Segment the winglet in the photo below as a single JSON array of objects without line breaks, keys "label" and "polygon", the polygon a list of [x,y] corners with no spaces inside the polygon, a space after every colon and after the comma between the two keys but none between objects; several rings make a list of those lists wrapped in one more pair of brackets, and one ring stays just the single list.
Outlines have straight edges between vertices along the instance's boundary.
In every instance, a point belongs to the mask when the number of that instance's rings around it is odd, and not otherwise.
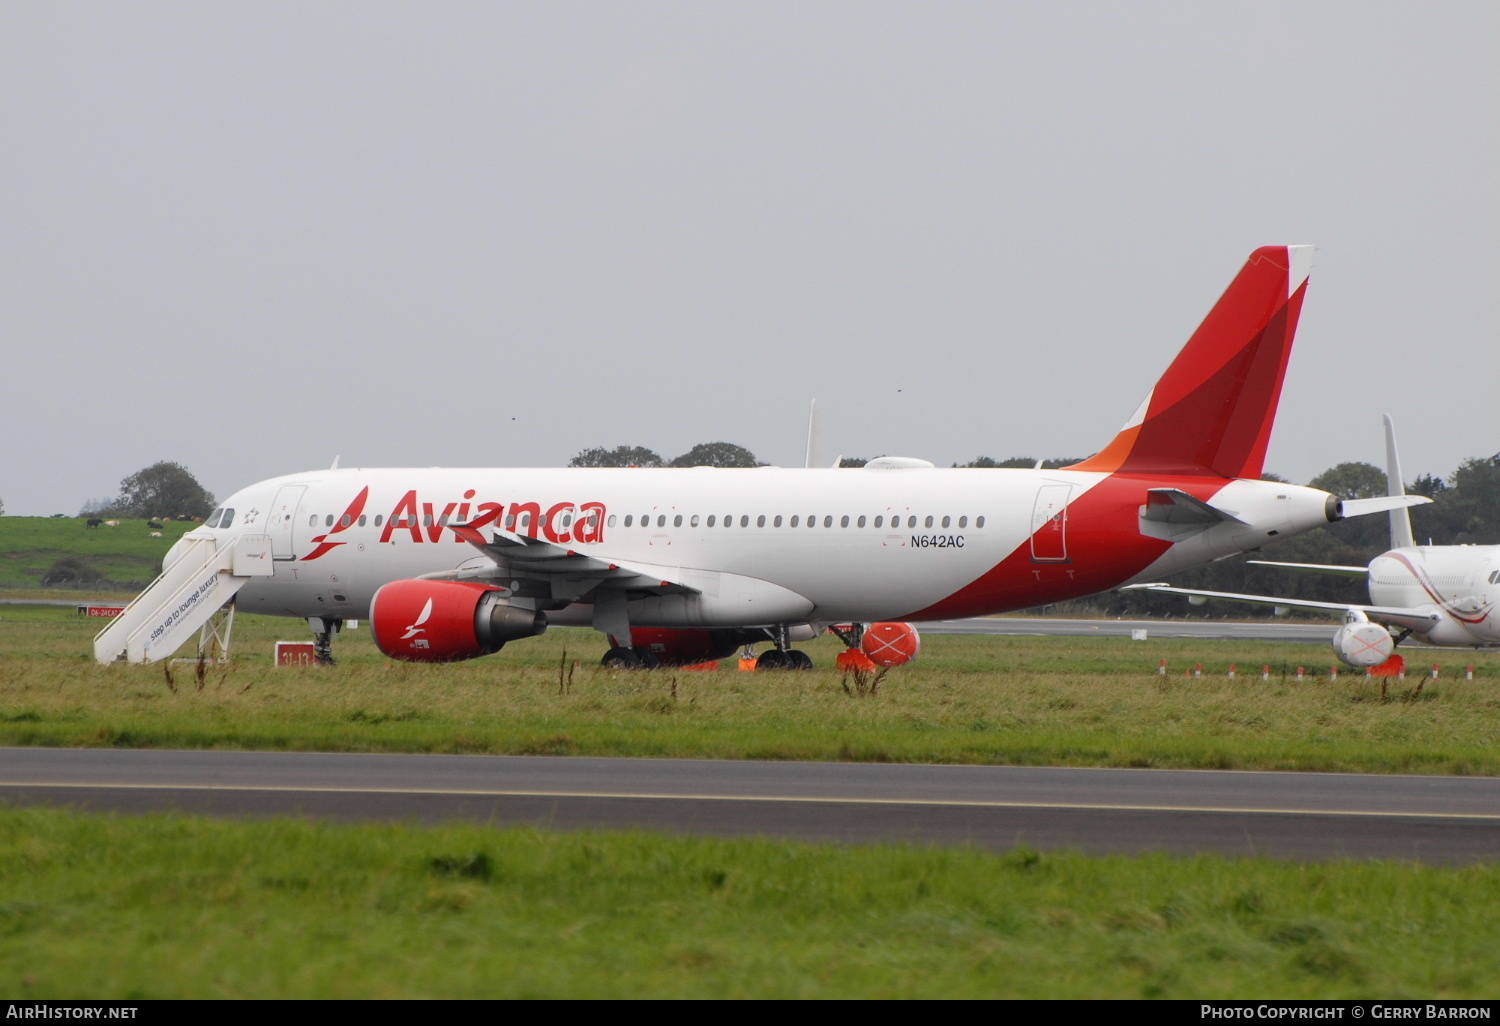
[{"label": "winglet", "polygon": [[1313,258],[1313,246],[1274,246],[1257,248],[1134,415],[1100,453],[1067,469],[1130,473],[1157,473],[1245,478],[1260,477]]},{"label": "winglet", "polygon": [[[1383,414],[1385,434],[1388,489],[1388,496],[1394,497],[1404,495],[1404,482],[1400,466],[1392,418],[1387,414]],[[1413,547],[1415,545],[1409,513],[1406,507],[1390,509],[1391,548]]]}]

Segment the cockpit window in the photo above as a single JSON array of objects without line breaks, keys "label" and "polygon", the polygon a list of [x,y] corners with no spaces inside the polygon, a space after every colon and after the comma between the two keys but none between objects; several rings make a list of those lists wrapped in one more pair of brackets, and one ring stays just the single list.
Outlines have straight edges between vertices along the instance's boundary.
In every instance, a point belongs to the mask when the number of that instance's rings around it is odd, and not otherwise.
[{"label": "cockpit window", "polygon": [[231,508],[224,508],[218,527],[222,529],[230,527],[234,518],[235,510]]},{"label": "cockpit window", "polygon": [[209,528],[215,528],[219,526],[218,521],[223,512],[222,508],[214,509],[204,525]]}]

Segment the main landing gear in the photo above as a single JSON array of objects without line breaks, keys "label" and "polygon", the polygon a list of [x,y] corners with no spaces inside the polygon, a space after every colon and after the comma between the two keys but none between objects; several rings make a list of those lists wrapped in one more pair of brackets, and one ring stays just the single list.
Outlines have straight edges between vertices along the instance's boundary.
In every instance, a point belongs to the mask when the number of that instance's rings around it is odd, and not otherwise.
[{"label": "main landing gear", "polygon": [[814,666],[812,659],[806,652],[794,649],[779,649],[773,648],[761,654],[756,661],[756,671],[783,670],[811,670]]},{"label": "main landing gear", "polygon": [[656,669],[660,664],[659,657],[648,648],[636,647],[635,648],[616,646],[607,651],[600,662],[604,667],[612,669]]},{"label": "main landing gear", "polygon": [[806,652],[791,648],[790,633],[787,625],[781,624],[772,629],[771,634],[776,647],[761,654],[756,661],[756,671],[785,670],[812,670],[814,665],[810,656]]}]

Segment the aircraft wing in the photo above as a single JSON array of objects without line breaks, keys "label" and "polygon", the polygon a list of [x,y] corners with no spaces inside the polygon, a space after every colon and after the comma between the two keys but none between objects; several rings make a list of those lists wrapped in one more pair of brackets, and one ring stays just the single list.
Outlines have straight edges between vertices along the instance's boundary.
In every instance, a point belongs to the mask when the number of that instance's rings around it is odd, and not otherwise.
[{"label": "aircraft wing", "polygon": [[1353,603],[1338,603],[1172,587],[1165,584],[1139,584],[1124,586],[1120,591],[1146,590],[1187,596],[1289,608],[1309,609],[1341,613],[1356,609],[1363,612],[1369,620],[1425,633],[1440,621],[1438,612],[1398,607],[1383,607]]},{"label": "aircraft wing", "polygon": [[1307,571],[1354,578],[1367,578],[1368,566],[1352,566],[1313,564],[1269,561],[1261,560],[1247,560],[1248,564],[1260,565]]},{"label": "aircraft wing", "polygon": [[477,571],[446,571],[425,576],[430,579],[492,579],[515,582],[522,586],[511,589],[527,597],[543,591],[548,597],[558,597],[558,591],[581,596],[603,583],[627,591],[653,594],[696,593],[697,588],[663,577],[664,569],[647,565],[631,565],[583,554],[567,546],[495,528],[486,532],[471,524],[448,524],[452,531],[490,559],[494,565]]}]

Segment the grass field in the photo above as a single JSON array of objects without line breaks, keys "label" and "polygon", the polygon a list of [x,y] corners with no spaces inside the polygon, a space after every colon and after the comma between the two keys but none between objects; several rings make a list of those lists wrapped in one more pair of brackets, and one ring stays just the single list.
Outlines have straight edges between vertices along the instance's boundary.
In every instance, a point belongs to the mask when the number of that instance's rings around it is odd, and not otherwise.
[{"label": "grass field", "polygon": [[[123,520],[118,527],[87,528],[83,518],[0,517],[0,598],[14,592],[28,596],[69,597],[67,589],[41,589],[41,578],[57,560],[74,556],[103,575],[105,591],[131,597],[161,572],[161,563],[168,549],[180,536],[198,525],[191,523],[163,522],[160,538],[153,538],[145,520]],[[92,587],[89,594],[99,594],[100,587]]]},{"label": "grass field", "polygon": [[1155,997],[1184,998],[1493,997],[1500,979],[1500,868],[1437,868],[1387,863],[1290,864],[1261,859],[1129,857],[813,844],[451,826],[429,828],[274,820],[247,823],[174,816],[84,817],[56,811],[0,809],[0,992],[11,998],[808,997]]},{"label": "grass field", "polygon": [[[832,666],[838,646],[829,638],[810,645],[820,669],[807,673],[756,673],[687,671],[609,672],[596,665],[602,648],[594,631],[557,629],[484,659],[444,666],[391,664],[375,650],[366,630],[348,631],[338,638],[334,668],[274,668],[271,657],[275,637],[306,638],[300,621],[242,615],[236,625],[234,662],[197,678],[194,666],[178,664],[169,683],[164,666],[97,666],[89,656],[91,635],[100,626],[63,607],[0,607],[0,745],[95,746],[588,755],[1496,774],[1500,768],[1500,656],[1442,652],[1440,680],[1377,684],[1349,673],[1330,681],[1328,648],[1268,643],[928,635],[920,661],[886,675],[875,697],[852,695]],[[1322,672],[1296,682],[1297,664]],[[1182,676],[1194,663],[1203,663],[1203,678]],[[1259,668],[1272,663],[1273,679],[1262,682]],[[1233,682],[1224,675],[1231,662],[1241,671]],[[1169,660],[1168,676],[1156,673],[1160,658]],[[1462,679],[1471,662],[1477,679]]]}]

